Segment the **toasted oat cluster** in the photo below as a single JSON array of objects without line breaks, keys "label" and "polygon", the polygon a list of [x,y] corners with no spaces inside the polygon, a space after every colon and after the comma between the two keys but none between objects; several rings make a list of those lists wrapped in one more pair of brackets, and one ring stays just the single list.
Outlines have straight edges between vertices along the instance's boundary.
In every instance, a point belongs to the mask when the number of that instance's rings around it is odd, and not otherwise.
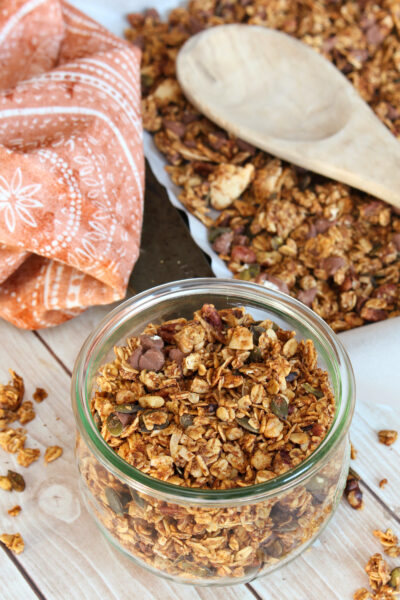
[{"label": "toasted oat cluster", "polygon": [[[391,569],[386,561],[381,554],[377,553],[369,558],[365,570],[369,579],[369,583],[371,591],[365,588],[361,588],[356,591],[353,596],[353,600],[389,600],[397,598],[400,593],[400,565]],[[398,538],[391,529],[387,529],[386,532],[379,530],[374,530],[373,535],[379,539],[386,554],[393,558],[400,556],[400,548],[398,545]]]},{"label": "toasted oat cluster", "polygon": [[[180,47],[192,35],[208,27],[237,22],[267,26],[297,37],[333,62],[351,82],[381,120],[396,136],[400,136],[400,37],[400,14],[398,0],[351,2],[323,0],[319,2],[299,2],[291,0],[192,0],[187,7],[172,10],[166,23],[161,21],[156,10],[128,16],[131,28],[126,31],[127,38],[143,49],[142,78],[144,127],[154,134],[155,143],[170,163],[167,169],[173,181],[183,188],[179,200],[209,227],[210,243],[237,278],[275,285],[310,306],[338,332],[400,314],[400,214],[387,204],[347,186],[303,170],[258,150],[222,130],[198,113],[182,94],[175,73],[175,60]],[[220,211],[216,220],[210,217],[210,208]]]},{"label": "toasted oat cluster", "polygon": [[295,332],[281,329],[270,320],[257,322],[242,308],[217,310],[213,305],[205,305],[188,320],[181,318],[166,322],[159,326],[149,324],[141,336],[129,338],[126,346],[114,348],[116,360],[102,367],[98,381],[99,390],[92,400],[93,413],[104,438],[122,458],[148,475],[178,485],[213,489],[246,486],[267,481],[297,465],[313,452],[327,433],[335,414],[335,403],[326,372],[318,368],[316,350],[311,340],[296,341]]}]

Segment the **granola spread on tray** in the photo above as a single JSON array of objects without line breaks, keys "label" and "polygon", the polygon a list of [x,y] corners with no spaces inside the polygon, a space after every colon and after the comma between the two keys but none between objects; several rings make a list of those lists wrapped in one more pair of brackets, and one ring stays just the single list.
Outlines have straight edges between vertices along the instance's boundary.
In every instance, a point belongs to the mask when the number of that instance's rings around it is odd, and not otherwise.
[{"label": "granola spread on tray", "polygon": [[[317,366],[317,353],[311,340],[296,341],[294,332],[281,329],[270,320],[257,322],[242,308],[216,310],[213,305],[205,305],[189,320],[178,318],[159,325],[149,324],[141,335],[129,337],[126,345],[114,347],[115,359],[100,368],[91,407],[93,418],[104,439],[124,460],[148,475],[178,486],[219,490],[243,487],[268,481],[300,463],[314,451],[328,432],[335,414],[335,401],[326,372]],[[100,465],[78,436],[77,452],[82,476],[87,485],[88,500],[98,518],[130,555],[153,568],[189,579],[213,577],[247,577],[282,560],[316,535],[340,496],[339,479],[344,487],[347,450],[343,448],[308,482],[267,500],[233,506],[209,507],[191,502],[176,504],[130,488]]]},{"label": "granola spread on tray", "polygon": [[[175,75],[175,60],[180,47],[192,35],[208,27],[237,22],[268,26],[297,37],[330,60],[344,73],[382,121],[396,136],[400,136],[400,6],[397,0],[351,2],[323,0],[319,2],[283,0],[194,0],[185,7],[171,11],[167,22],[162,22],[156,10],[128,16],[131,27],[126,33],[127,38],[143,49],[142,78],[144,128],[154,134],[155,143],[170,163],[167,169],[173,181],[183,188],[179,200],[209,228],[210,243],[236,277],[261,283],[270,282],[310,306],[338,332],[400,314],[400,215],[396,210],[375,198],[277,159],[226,133],[200,114],[183,96]],[[210,207],[221,211],[215,220],[209,213]]]}]

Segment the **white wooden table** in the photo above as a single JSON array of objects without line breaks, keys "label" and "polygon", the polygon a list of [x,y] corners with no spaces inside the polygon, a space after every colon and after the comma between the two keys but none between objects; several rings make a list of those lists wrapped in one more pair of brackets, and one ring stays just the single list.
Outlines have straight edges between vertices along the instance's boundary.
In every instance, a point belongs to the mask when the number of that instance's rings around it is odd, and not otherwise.
[{"label": "white wooden table", "polygon": [[[389,449],[377,442],[377,430],[387,428],[400,430],[400,327],[397,325],[397,359],[392,351],[385,362],[387,350],[384,337],[380,339],[381,347],[377,347],[375,333],[380,324],[363,328],[355,337],[345,333],[342,338],[348,348],[356,373],[358,388],[358,403],[350,435],[359,455],[353,466],[362,477],[365,507],[364,511],[355,511],[342,501],[336,515],[317,543],[283,570],[247,585],[224,588],[200,588],[170,583],[141,569],[110,547],[91,520],[78,494],[78,478],[74,458],[75,426],[70,403],[70,377],[76,355],[85,338],[108,309],[94,308],[75,319],[56,328],[36,333],[21,331],[4,322],[0,322],[0,382],[8,382],[8,368],[12,368],[25,379],[26,399],[30,399],[36,387],[44,387],[50,396],[40,404],[35,404],[37,418],[26,426],[28,432],[27,447],[41,448],[41,458],[26,469],[17,465],[16,458],[0,449],[0,475],[10,468],[22,473],[26,481],[26,489],[23,493],[0,491],[0,533],[20,532],[25,540],[25,551],[16,557],[0,546],[0,600],[28,600],[38,598],[49,600],[152,600],[216,600],[223,597],[227,600],[349,600],[357,588],[366,585],[364,566],[370,555],[381,550],[379,543],[372,535],[372,529],[391,527],[400,535],[400,441]],[[141,10],[143,2],[138,0],[71,0],[75,5],[90,13],[118,34],[124,26],[123,14],[131,10]],[[56,444],[64,448],[63,456],[46,467],[42,460],[47,446]],[[19,503],[23,511],[16,517],[9,517],[7,510]],[[144,3],[167,9],[170,0]],[[390,480],[386,488],[380,489],[377,484],[384,476]],[[374,344],[373,352],[362,353],[367,344]],[[361,375],[366,370],[377,375],[366,379]],[[381,358],[378,368],[375,357]]]},{"label": "white wooden table", "polygon": [[[30,398],[37,386],[44,387],[50,394],[41,404],[35,404],[37,417],[27,425],[28,435],[27,446],[41,448],[41,458],[26,469],[17,465],[16,456],[0,451],[0,475],[10,468],[22,473],[26,481],[26,489],[23,493],[0,491],[0,532],[21,532],[26,544],[25,551],[17,557],[0,548],[0,598],[6,600],[28,600],[38,598],[50,600],[151,599],[213,600],[218,598],[249,600],[349,600],[356,589],[366,584],[366,576],[362,569],[370,556],[381,549],[379,543],[372,535],[372,529],[391,527],[400,535],[400,442],[389,448],[378,443],[376,432],[382,428],[400,429],[400,412],[394,408],[400,389],[399,373],[385,372],[382,366],[377,377],[377,391],[372,394],[358,381],[359,395],[351,436],[359,455],[352,465],[362,477],[365,506],[364,511],[355,511],[343,500],[336,515],[317,543],[283,570],[247,585],[225,588],[199,588],[171,583],[150,574],[131,563],[105,541],[86,511],[78,494],[77,473],[74,458],[75,425],[70,404],[70,376],[76,354],[88,333],[108,309],[103,307],[91,309],[79,317],[59,327],[36,333],[21,331],[4,322],[0,322],[0,381],[7,382],[9,366],[23,376],[26,384],[26,399]],[[347,334],[342,336],[353,359],[356,374],[361,372],[362,349],[367,341],[373,339],[374,325],[363,329],[355,339]],[[46,467],[43,461],[44,448],[55,443],[65,448],[63,456]],[[6,511],[16,504],[20,504],[23,511],[16,517],[10,517]],[[384,490],[378,487],[378,481],[385,476],[390,481]]]}]

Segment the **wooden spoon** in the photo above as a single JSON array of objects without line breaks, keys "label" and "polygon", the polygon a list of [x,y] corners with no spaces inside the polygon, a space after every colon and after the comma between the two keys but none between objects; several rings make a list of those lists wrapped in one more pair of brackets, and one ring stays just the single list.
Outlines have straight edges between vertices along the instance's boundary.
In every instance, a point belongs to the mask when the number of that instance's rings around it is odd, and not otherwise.
[{"label": "wooden spoon", "polygon": [[177,74],[179,82],[190,102],[214,122],[255,146],[298,165],[363,190],[400,208],[400,144],[392,134],[379,120],[340,71],[328,61],[303,43],[286,34],[260,26],[240,25],[225,25],[209,29],[190,38],[178,53]]}]

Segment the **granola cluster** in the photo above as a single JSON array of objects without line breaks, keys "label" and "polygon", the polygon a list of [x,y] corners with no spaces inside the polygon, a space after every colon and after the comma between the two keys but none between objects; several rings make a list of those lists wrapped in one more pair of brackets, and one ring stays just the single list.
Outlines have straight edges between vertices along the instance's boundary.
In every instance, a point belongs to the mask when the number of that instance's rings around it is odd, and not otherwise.
[{"label": "granola cluster", "polygon": [[[32,401],[24,401],[25,388],[23,379],[10,369],[11,381],[6,385],[0,384],[0,446],[5,452],[16,454],[18,464],[25,467],[29,466],[39,458],[41,450],[25,447],[26,437],[26,430],[20,427],[16,428],[8,426],[17,420],[23,425],[33,420],[36,416]],[[25,488],[24,478],[17,472],[8,469],[7,475],[0,475],[0,489],[9,492],[13,491],[22,492]],[[5,533],[0,536],[0,541],[16,554],[21,553],[24,549],[24,542],[20,534],[9,534]],[[64,452],[60,446],[51,446],[46,449],[44,458],[45,464],[57,459]],[[47,392],[41,388],[37,388],[33,395],[35,402],[40,403],[48,396]],[[23,510],[18,504],[7,511],[10,516],[15,517]]]},{"label": "granola cluster", "polygon": [[[293,332],[281,329],[268,319],[257,323],[241,308],[217,310],[211,305],[205,305],[189,320],[180,318],[157,325],[149,323],[142,335],[129,337],[126,345],[114,348],[115,360],[101,367],[91,405],[93,418],[103,438],[123,459],[146,474],[178,486],[223,490],[265,482],[296,466],[312,453],[327,433],[335,414],[335,403],[326,372],[318,368],[315,348],[310,340],[297,341]],[[324,467],[305,483],[266,500],[238,505],[232,502],[210,507],[191,501],[165,501],[133,489],[116,478],[95,459],[79,436],[77,447],[80,471],[87,486],[89,503],[101,523],[136,560],[160,571],[192,581],[207,578],[249,578],[272,567],[313,538],[331,513],[339,497],[338,489],[344,486],[349,448],[342,446]]]},{"label": "granola cluster", "polygon": [[[368,0],[362,2],[342,1],[299,2],[291,0],[192,0],[187,7],[172,10],[166,22],[162,22],[156,10],[128,16],[131,27],[126,33],[127,38],[142,48],[142,83],[144,128],[153,133],[156,145],[170,163],[167,169],[173,181],[183,188],[180,198],[183,204],[209,228],[210,243],[237,278],[275,285],[310,306],[338,332],[400,314],[400,215],[394,208],[357,190],[279,160],[226,133],[200,114],[185,98],[176,79],[175,62],[179,49],[189,37],[206,28],[236,22],[268,26],[297,37],[333,62],[351,82],[381,120],[396,136],[400,136],[400,37],[400,11],[398,0],[384,0],[379,3]],[[215,220],[210,217],[210,207],[221,212]]]},{"label": "granola cluster", "polygon": [[[391,569],[381,554],[377,553],[369,558],[365,570],[369,579],[370,590],[363,588],[357,589],[353,596],[353,600],[394,600],[400,593],[400,566]],[[400,554],[400,547],[397,546],[398,539],[390,528],[384,532],[376,529],[373,533],[380,541],[384,549],[385,553],[392,557],[398,557]]]}]

